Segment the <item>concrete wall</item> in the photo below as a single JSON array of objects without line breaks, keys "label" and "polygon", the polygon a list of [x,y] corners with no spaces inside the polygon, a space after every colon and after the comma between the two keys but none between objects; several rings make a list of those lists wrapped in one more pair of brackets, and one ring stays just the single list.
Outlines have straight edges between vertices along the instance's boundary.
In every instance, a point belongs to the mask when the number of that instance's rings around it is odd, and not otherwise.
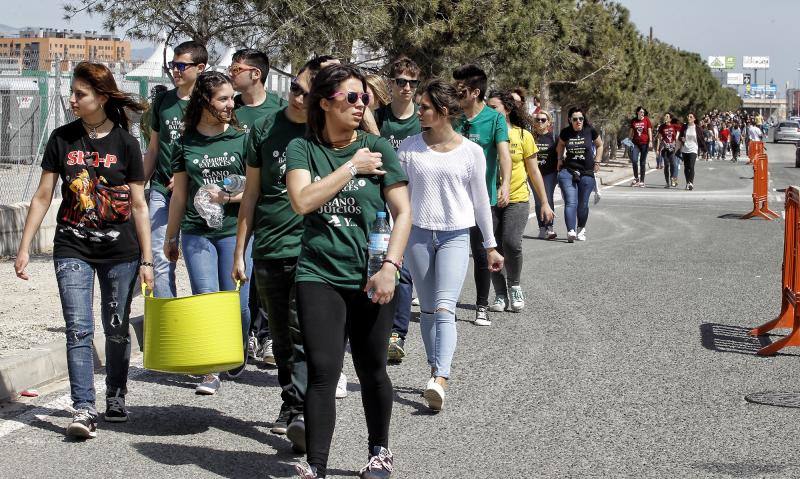
[{"label": "concrete wall", "polygon": [[[30,203],[21,202],[10,205],[0,205],[0,256],[12,256],[16,255]],[[42,253],[52,251],[57,215],[61,200],[55,198],[43,220],[42,224],[31,245],[31,253]]]}]

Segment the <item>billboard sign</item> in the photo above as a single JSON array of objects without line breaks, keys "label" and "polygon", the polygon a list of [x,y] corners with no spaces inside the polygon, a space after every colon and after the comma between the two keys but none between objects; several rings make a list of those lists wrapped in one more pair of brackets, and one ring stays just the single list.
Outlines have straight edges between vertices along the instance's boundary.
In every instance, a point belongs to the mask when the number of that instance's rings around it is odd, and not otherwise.
[{"label": "billboard sign", "polygon": [[744,83],[744,74],[740,73],[729,73],[731,72],[727,73],[727,85],[743,85]]},{"label": "billboard sign", "polygon": [[743,68],[748,69],[768,69],[770,66],[770,58],[767,56],[744,56],[742,64]]},{"label": "billboard sign", "polygon": [[725,56],[708,56],[708,66],[713,69],[725,69]]},{"label": "billboard sign", "polygon": [[728,69],[732,69],[736,68],[736,57],[729,56],[725,56],[725,68]]}]

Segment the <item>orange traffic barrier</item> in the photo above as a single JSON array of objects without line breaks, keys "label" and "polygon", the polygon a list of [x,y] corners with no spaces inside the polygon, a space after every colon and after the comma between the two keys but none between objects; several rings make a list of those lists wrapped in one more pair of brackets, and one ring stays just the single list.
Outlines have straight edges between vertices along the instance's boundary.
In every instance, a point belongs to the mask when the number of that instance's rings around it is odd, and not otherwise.
[{"label": "orange traffic barrier", "polygon": [[753,159],[753,168],[754,172],[753,183],[753,192],[752,196],[754,204],[754,210],[743,216],[742,219],[748,219],[757,216],[770,220],[780,217],[777,213],[769,209],[768,204],[768,184],[769,180],[768,161],[768,156],[764,153],[756,155]]},{"label": "orange traffic barrier", "polygon": [[760,141],[750,141],[748,145],[748,149],[747,154],[749,159],[748,164],[753,162],[756,156],[760,154],[765,154],[765,147],[764,142]]},{"label": "orange traffic barrier", "polygon": [[796,187],[792,186],[786,189],[785,220],[785,236],[782,275],[782,304],[780,314],[773,320],[751,330],[749,334],[753,336],[762,335],[774,329],[792,328],[791,334],[757,351],[759,355],[771,355],[787,346],[800,346],[800,312],[797,307],[797,302],[800,295],[800,277],[798,268],[800,261],[800,190]]}]

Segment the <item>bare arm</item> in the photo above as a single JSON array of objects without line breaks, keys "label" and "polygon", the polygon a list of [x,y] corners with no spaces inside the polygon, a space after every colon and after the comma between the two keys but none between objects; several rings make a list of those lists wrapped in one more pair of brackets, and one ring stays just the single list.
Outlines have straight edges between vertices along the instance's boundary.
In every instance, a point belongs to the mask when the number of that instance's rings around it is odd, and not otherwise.
[{"label": "bare arm", "polygon": [[556,147],[557,157],[557,170],[559,171],[562,169],[564,160],[565,144],[563,140],[559,139],[558,143]]},{"label": "bare arm", "polygon": [[[144,193],[144,181],[127,183],[131,189],[132,205],[132,215],[135,226],[141,254],[141,262],[153,263],[153,257],[151,245],[151,232],[148,208]],[[149,266],[140,266],[140,282],[145,283],[150,290],[154,290],[153,268]]]},{"label": "bare arm", "polygon": [[534,190],[534,193],[539,200],[541,207],[541,212],[542,220],[547,222],[552,220],[554,214],[549,205],[541,173],[538,166],[537,156],[534,154],[524,160],[527,173]]},{"label": "bare arm", "polygon": [[147,150],[143,156],[145,178],[149,181],[155,170],[157,160],[159,151],[159,132],[155,131],[152,131]]},{"label": "bare arm", "polygon": [[59,177],[58,173],[43,171],[41,175],[39,185],[31,201],[24,226],[21,240],[18,249],[14,267],[17,276],[21,279],[28,281],[29,277],[25,271],[29,261],[31,243],[43,220],[51,204],[53,193]]},{"label": "bare arm", "polygon": [[188,198],[188,177],[186,172],[176,172],[173,177],[174,179],[174,186],[170,201],[167,229],[164,241],[164,248],[165,254],[171,262],[177,261],[178,257],[178,247],[176,242],[174,241],[177,237],[181,222],[185,214],[186,206]]},{"label": "bare arm", "polygon": [[501,178],[502,179],[500,192],[497,203],[500,208],[507,206],[509,202],[510,192],[510,182],[512,167],[512,162],[510,153],[509,142],[501,142],[497,144]]},{"label": "bare arm", "polygon": [[234,268],[232,275],[234,280],[247,281],[244,254],[250,237],[253,231],[254,213],[260,193],[260,168],[252,167],[248,165],[246,169],[246,181],[238,216],[237,227],[236,244],[234,254]]},{"label": "bare arm", "polygon": [[[383,192],[394,220],[394,226],[390,238],[386,259],[397,263],[401,262],[411,228],[411,209],[407,186],[405,183],[398,183],[384,188]],[[394,264],[384,263],[379,271],[367,281],[364,291],[374,290],[372,298],[373,303],[385,304],[391,301],[395,288],[395,278],[398,272]]]}]

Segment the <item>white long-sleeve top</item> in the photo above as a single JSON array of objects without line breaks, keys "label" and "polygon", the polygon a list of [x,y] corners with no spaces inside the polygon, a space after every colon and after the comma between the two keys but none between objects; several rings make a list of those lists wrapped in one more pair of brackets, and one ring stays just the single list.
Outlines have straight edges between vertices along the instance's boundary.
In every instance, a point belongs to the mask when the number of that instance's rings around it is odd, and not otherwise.
[{"label": "white long-sleeve top", "polygon": [[486,179],[486,160],[482,148],[466,138],[461,138],[461,144],[449,152],[438,152],[429,148],[423,139],[422,134],[417,134],[404,140],[399,147],[398,156],[401,165],[409,179],[408,187],[410,194],[412,213],[412,224],[420,228],[436,231],[452,231],[469,228],[477,224],[481,231],[484,239],[483,244],[484,248],[496,247]]}]

